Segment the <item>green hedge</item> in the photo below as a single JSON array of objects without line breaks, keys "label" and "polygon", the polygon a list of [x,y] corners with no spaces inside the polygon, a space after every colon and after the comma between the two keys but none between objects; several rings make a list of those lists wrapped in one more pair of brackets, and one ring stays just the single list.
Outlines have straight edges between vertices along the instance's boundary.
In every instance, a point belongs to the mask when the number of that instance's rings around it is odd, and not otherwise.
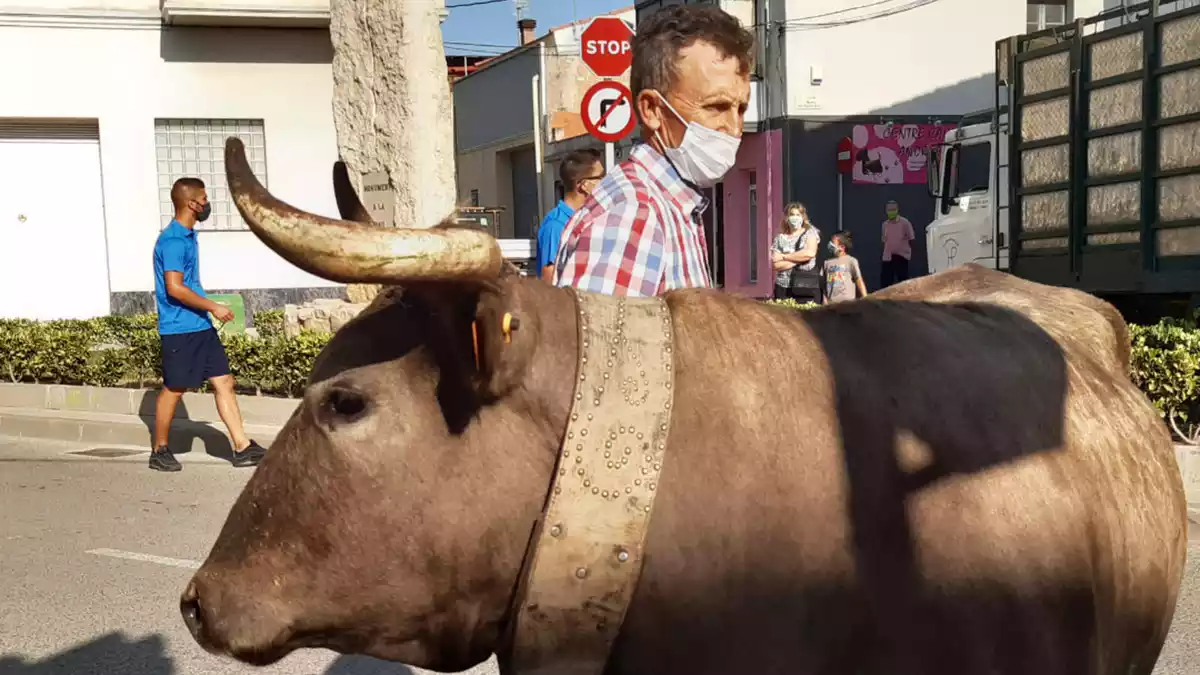
[{"label": "green hedge", "polygon": [[253,315],[253,327],[261,337],[267,338],[282,337],[284,328],[284,314],[283,310],[264,310],[258,312]]},{"label": "green hedge", "polygon": [[[108,316],[89,320],[38,322],[23,320],[0,320],[0,378],[9,382],[52,383],[130,387],[155,386],[161,381],[160,343],[154,315]],[[296,396],[301,393],[314,360],[332,336],[307,332],[295,338],[284,337],[282,330],[282,312],[275,322],[274,315],[263,312],[255,316],[261,336],[235,335],[223,337],[231,368],[242,392],[266,395]]]},{"label": "green hedge", "polygon": [[[160,344],[154,315],[108,316],[92,320],[39,322],[23,320],[0,320],[0,381],[137,387],[157,385],[161,379]],[[1200,443],[1200,333],[1196,320],[1165,319],[1152,326],[1131,325],[1131,378],[1147,395],[1182,440]],[[295,396],[301,394],[314,360],[332,336],[308,332],[293,338],[284,336],[282,311],[257,312],[253,321],[259,336],[235,335],[223,337],[231,368],[243,392],[265,395]],[[816,307],[811,303],[802,304],[793,300],[767,300],[768,304],[801,309]]]},{"label": "green hedge", "polygon": [[1167,318],[1152,326],[1130,325],[1131,341],[1131,378],[1148,396],[1181,440],[1194,444],[1200,443],[1200,367],[1200,332],[1197,328],[1197,320],[1186,321]]},{"label": "green hedge", "polygon": [[[1131,380],[1145,392],[1181,441],[1200,445],[1200,331],[1197,327],[1200,317],[1199,313],[1189,321],[1168,318],[1149,326],[1130,324],[1131,356]],[[803,304],[790,300],[767,300],[768,304],[804,309],[817,306],[811,302]]]}]

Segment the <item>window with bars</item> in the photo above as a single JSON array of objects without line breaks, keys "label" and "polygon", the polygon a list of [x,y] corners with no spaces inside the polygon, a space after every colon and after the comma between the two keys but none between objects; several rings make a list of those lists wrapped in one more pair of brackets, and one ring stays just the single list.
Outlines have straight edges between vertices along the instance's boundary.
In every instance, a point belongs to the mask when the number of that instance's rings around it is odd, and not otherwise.
[{"label": "window with bars", "polygon": [[178,178],[188,176],[200,178],[206,185],[209,200],[212,204],[212,214],[208,220],[195,226],[198,231],[226,231],[247,229],[229,194],[224,163],[224,147],[227,137],[236,136],[242,140],[245,147],[247,159],[257,178],[264,186],[268,185],[263,120],[207,119],[155,119],[155,141],[160,209],[160,227],[165,227],[174,216],[174,208],[170,198],[171,187]]},{"label": "window with bars", "polygon": [[1063,26],[1068,20],[1066,4],[1050,3],[1031,3],[1027,3],[1027,32],[1034,32],[1056,26]]}]

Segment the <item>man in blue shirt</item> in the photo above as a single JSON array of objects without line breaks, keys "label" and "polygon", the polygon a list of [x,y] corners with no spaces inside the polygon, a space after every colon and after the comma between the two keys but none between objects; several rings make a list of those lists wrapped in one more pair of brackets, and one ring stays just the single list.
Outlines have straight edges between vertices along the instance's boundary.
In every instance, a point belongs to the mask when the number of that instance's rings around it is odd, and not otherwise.
[{"label": "man in blue shirt", "polygon": [[559,171],[564,190],[564,198],[545,217],[540,226],[537,237],[536,272],[539,277],[552,284],[554,277],[554,262],[559,249],[562,232],[572,216],[586,201],[595,187],[604,177],[605,173],[599,152],[593,149],[586,149],[571,153],[563,160]]},{"label": "man in blue shirt", "polygon": [[178,471],[182,468],[168,447],[170,426],[178,403],[187,390],[200,388],[207,379],[214,391],[218,413],[229,431],[234,447],[233,465],[241,467],[258,465],[266,450],[246,436],[234,389],[235,384],[222,343],[208,316],[210,312],[218,321],[227,322],[235,317],[228,307],[209,300],[200,281],[198,242],[194,226],[208,218],[211,212],[204,183],[200,179],[184,177],[174,183],[171,194],[176,216],[160,234],[154,248],[153,259],[158,325],[162,346],[163,388],[157,399],[153,450],[149,460],[150,469],[162,471]]}]

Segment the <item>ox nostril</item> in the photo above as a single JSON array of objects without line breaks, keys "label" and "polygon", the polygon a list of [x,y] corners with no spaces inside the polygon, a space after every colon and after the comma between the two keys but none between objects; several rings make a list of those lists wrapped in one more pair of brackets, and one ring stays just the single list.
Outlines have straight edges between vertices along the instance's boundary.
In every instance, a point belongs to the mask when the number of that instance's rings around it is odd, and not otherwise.
[{"label": "ox nostril", "polygon": [[202,642],[201,638],[203,634],[204,625],[203,620],[203,614],[200,602],[199,592],[195,580],[191,580],[180,599],[180,609],[183,619],[191,634],[198,642]]}]

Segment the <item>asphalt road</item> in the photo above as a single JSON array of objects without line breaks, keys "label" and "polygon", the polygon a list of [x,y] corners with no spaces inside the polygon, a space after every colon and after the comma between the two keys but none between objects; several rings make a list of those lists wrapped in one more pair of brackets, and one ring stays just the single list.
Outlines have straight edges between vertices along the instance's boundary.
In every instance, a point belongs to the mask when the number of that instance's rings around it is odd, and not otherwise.
[{"label": "asphalt road", "polygon": [[[92,458],[70,454],[88,448],[78,445],[0,441],[0,675],[183,675],[259,674],[268,675],[412,675],[415,671],[394,664],[314,650],[295,653],[271,668],[257,669],[203,653],[187,633],[177,611],[178,596],[193,571],[186,566],[204,558],[240,488],[250,473],[204,457],[183,457],[184,473],[165,475],[144,469],[145,454],[122,458]],[[1200,672],[1200,527],[1195,527],[1184,593],[1179,602],[1171,637],[1154,675],[1185,675]],[[493,660],[471,673],[497,673]]]}]

